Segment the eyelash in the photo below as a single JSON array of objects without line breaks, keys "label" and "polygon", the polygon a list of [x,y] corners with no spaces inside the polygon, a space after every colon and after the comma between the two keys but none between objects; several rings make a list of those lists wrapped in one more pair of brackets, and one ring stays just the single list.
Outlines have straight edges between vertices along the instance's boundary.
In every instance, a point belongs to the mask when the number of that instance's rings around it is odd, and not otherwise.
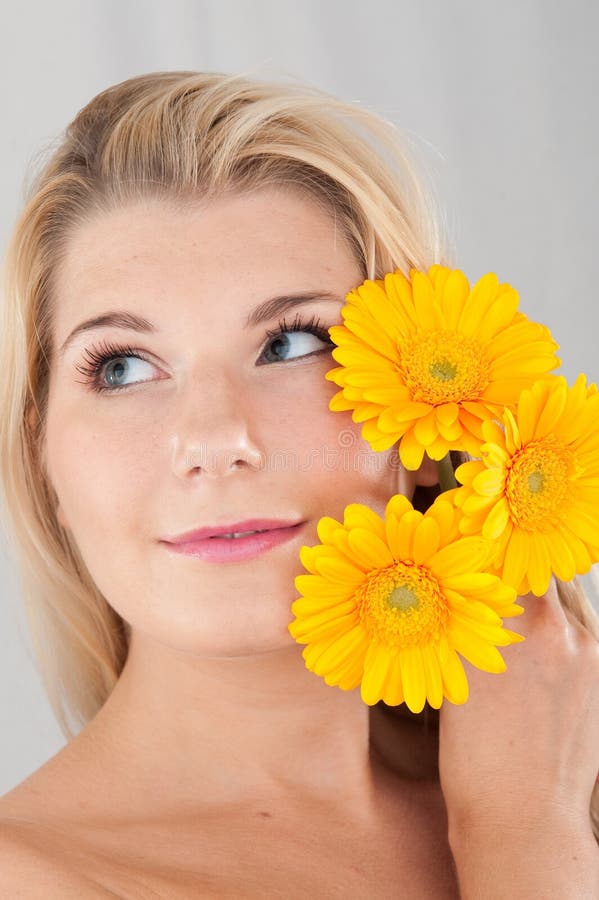
[{"label": "eyelash", "polygon": [[[99,393],[112,393],[125,390],[135,385],[126,385],[109,387],[100,383],[99,378],[101,371],[106,364],[117,358],[130,356],[144,361],[151,362],[142,352],[130,345],[120,345],[104,341],[97,347],[85,348],[84,353],[88,363],[74,367],[86,378],[85,382],[79,382],[90,385],[91,389]],[[316,314],[305,322],[299,312],[292,323],[288,325],[285,318],[280,320],[276,329],[266,330],[267,338],[279,337],[283,332],[307,331],[326,343],[333,344],[327,329]]]}]

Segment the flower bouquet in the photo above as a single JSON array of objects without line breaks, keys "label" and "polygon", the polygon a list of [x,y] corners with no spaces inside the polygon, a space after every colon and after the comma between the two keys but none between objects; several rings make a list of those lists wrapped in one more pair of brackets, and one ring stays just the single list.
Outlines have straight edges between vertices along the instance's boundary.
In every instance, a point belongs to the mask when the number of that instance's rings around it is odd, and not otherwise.
[{"label": "flower bouquet", "polygon": [[[459,654],[478,669],[500,674],[507,666],[497,647],[523,641],[523,636],[504,627],[503,618],[523,614],[516,596],[531,592],[541,598],[554,575],[566,581],[589,570],[599,556],[599,391],[581,374],[572,387],[553,372],[560,364],[550,330],[518,311],[519,293],[490,272],[471,287],[463,272],[435,264],[425,273],[412,268],[408,279],[399,269],[378,280],[367,280],[346,295],[342,324],[329,329],[338,366],[324,376],[342,389],[329,400],[331,411],[352,411],[353,422],[362,422],[362,435],[374,451],[385,451],[397,443],[399,458],[407,470],[419,469],[425,454],[437,463],[441,492],[425,512],[415,509],[409,499],[398,493],[389,498],[383,518],[363,504],[353,503],[345,507],[343,523],[325,515],[317,524],[319,544],[300,548],[300,560],[307,572],[294,579],[300,597],[293,602],[289,633],[303,646],[305,666],[330,684],[349,691],[360,685],[364,703],[405,704],[418,714],[427,702],[438,710],[444,698],[457,705],[468,700],[468,682]],[[466,459],[455,471],[449,454],[460,450]]]}]

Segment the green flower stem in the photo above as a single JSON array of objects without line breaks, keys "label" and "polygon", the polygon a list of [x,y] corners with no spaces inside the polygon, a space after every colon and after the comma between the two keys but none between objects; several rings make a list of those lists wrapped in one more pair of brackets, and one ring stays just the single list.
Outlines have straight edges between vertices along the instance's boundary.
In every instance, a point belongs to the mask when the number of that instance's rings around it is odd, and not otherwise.
[{"label": "green flower stem", "polygon": [[439,484],[442,492],[450,490],[458,487],[449,453],[440,460],[436,461],[437,470],[439,478]]}]

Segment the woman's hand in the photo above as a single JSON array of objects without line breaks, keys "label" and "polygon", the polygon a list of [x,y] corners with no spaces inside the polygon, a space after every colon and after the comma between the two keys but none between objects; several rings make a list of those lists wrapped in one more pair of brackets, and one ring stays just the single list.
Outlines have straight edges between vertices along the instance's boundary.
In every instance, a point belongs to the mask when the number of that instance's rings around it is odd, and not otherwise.
[{"label": "woman's hand", "polygon": [[505,620],[507,625],[525,636],[526,641],[500,648],[508,669],[500,674],[485,673],[465,662],[470,690],[468,701],[458,707],[445,699],[439,713],[439,771],[450,827],[519,828],[541,822],[572,822],[577,827],[590,829],[589,804],[599,768],[599,645],[593,636],[560,605],[554,581],[545,596],[539,598],[529,594],[519,601],[526,611],[516,619]]},{"label": "woman's hand", "polygon": [[526,612],[510,622],[527,640],[501,648],[508,669],[500,674],[485,673],[466,663],[471,696],[461,707],[444,701],[439,713],[439,773],[448,815],[449,839],[459,881],[460,896],[467,900],[510,900],[514,897],[597,897],[599,888],[599,851],[591,829],[589,805],[599,766],[599,644],[560,604],[554,582],[544,597],[526,596],[520,600]]}]

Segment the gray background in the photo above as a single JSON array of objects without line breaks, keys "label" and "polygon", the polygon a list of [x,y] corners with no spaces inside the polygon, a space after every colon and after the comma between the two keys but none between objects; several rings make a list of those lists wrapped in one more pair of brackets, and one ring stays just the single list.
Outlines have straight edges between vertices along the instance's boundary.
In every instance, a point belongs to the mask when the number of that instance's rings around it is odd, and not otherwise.
[{"label": "gray background", "polygon": [[[293,76],[382,113],[418,141],[421,156],[445,208],[458,262],[471,282],[490,270],[519,290],[522,311],[548,325],[562,348],[563,372],[570,380],[583,370],[595,381],[599,376],[595,344],[599,321],[594,266],[597,226],[599,132],[597,118],[599,6],[592,0],[456,0],[358,0],[246,0],[171,1],[165,2],[42,0],[3,6],[0,25],[0,86],[2,111],[0,241],[2,252],[22,199],[27,167],[89,99],[107,86],[143,72],[172,69],[191,69],[226,72],[243,71],[263,77]],[[33,663],[14,571],[0,532],[0,795],[18,783],[63,746]]]}]

